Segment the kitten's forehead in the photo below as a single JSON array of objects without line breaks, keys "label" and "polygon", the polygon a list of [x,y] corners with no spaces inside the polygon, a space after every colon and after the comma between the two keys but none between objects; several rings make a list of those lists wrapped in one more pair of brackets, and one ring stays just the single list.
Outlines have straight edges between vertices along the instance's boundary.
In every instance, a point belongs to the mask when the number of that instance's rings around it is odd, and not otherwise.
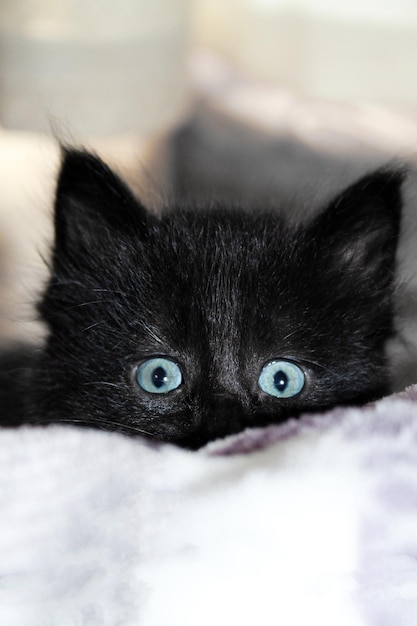
[{"label": "kitten's forehead", "polygon": [[241,271],[266,257],[272,249],[279,250],[286,242],[290,229],[284,226],[278,215],[271,212],[244,212],[236,210],[198,210],[186,212],[173,216],[169,215],[162,219],[155,234],[154,244],[162,245],[166,254],[171,253],[179,259],[193,261],[197,266],[209,272],[214,268],[224,271],[234,269]]},{"label": "kitten's forehead", "polygon": [[242,296],[242,290],[247,291],[249,287],[260,287],[263,277],[274,262],[282,266],[286,254],[281,222],[277,216],[269,215],[244,214],[232,211],[212,212],[200,212],[184,213],[180,219],[167,219],[162,222],[152,243],[153,251],[170,266],[173,275],[181,287],[197,292],[204,297],[206,305],[218,306],[222,304],[222,296],[231,305]]},{"label": "kitten's forehead", "polygon": [[229,211],[214,214],[198,212],[162,219],[154,230],[146,251],[149,276],[152,282],[152,291],[156,295],[152,309],[147,311],[155,321],[167,329],[162,333],[183,348],[189,343],[194,346],[200,342],[201,348],[220,355],[226,353],[237,359],[242,343],[250,343],[255,334],[269,342],[271,329],[271,316],[281,295],[283,276],[289,271],[286,267],[290,248],[295,246],[287,228],[286,234],[278,216],[269,214],[245,214]]}]

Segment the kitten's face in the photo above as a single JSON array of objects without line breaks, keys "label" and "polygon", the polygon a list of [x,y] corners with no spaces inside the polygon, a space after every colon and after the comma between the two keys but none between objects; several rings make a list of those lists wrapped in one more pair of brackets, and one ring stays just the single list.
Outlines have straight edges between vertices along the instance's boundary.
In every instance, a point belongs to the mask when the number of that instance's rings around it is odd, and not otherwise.
[{"label": "kitten's face", "polygon": [[388,381],[384,352],[385,344],[392,331],[391,285],[398,231],[400,174],[378,172],[347,191],[307,227],[297,228],[284,225],[278,215],[222,209],[166,212],[160,219],[149,215],[132,197],[119,180],[94,157],[70,151],[66,156],[58,188],[56,207],[56,241],[51,282],[39,308],[50,329],[49,341],[38,367],[35,401],[38,421],[68,421],[140,434],[193,447],[245,428],[279,422],[302,413],[348,403],[362,403],[386,393]]}]

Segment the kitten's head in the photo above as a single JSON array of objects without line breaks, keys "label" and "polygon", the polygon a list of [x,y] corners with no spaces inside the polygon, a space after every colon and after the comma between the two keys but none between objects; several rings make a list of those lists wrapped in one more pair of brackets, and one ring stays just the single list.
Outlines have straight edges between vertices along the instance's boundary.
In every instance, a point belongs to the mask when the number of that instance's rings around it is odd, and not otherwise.
[{"label": "kitten's head", "polygon": [[402,173],[380,170],[348,188],[306,226],[286,225],[277,213],[222,208],[165,210],[159,217],[148,212],[117,177],[97,157],[78,151],[65,151],[58,185],[55,210],[55,239],[50,282],[39,308],[50,334],[37,368],[34,400],[37,421],[67,421],[143,435],[192,447],[240,430],[279,422],[306,411],[314,411],[341,404],[357,404],[378,398],[389,389],[384,345],[393,332],[392,313],[393,276],[400,217]]}]

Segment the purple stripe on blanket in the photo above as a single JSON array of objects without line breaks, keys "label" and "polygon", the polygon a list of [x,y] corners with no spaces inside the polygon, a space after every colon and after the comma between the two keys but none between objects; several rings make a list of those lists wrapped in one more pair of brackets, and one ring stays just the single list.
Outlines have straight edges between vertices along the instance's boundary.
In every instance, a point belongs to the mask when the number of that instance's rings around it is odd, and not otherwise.
[{"label": "purple stripe on blanket", "polygon": [[[239,434],[208,445],[207,450],[210,455],[217,456],[225,456],[239,454],[247,454],[267,447],[278,442],[287,440],[309,431],[319,432],[327,430],[337,423],[342,429],[345,437],[354,439],[367,437],[371,434],[396,437],[408,425],[413,424],[417,418],[417,384],[400,393],[392,395],[362,407],[341,407],[322,413],[304,415],[297,419],[291,419],[281,425],[272,425],[265,428],[249,429]],[[395,412],[396,420],[389,420],[390,414]],[[401,405],[401,416],[398,413]]]}]

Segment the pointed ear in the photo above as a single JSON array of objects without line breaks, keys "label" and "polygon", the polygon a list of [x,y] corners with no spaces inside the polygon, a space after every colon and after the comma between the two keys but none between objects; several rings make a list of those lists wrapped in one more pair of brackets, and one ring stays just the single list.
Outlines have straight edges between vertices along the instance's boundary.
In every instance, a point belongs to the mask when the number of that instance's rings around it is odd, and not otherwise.
[{"label": "pointed ear", "polygon": [[364,177],[344,191],[330,203],[326,210],[315,219],[311,225],[310,235],[317,254],[317,245],[320,249],[318,254],[328,261],[330,254],[332,266],[355,274],[360,273],[366,278],[392,280],[396,252],[400,227],[402,200],[401,188],[406,174],[405,170],[381,169]]},{"label": "pointed ear", "polygon": [[147,213],[125,184],[103,161],[93,154],[79,150],[62,148],[62,162],[57,187],[55,203],[55,251],[74,253],[80,248],[94,251],[100,242],[105,243],[107,239],[116,236],[118,232],[128,230],[132,228],[139,229],[146,227]]}]

